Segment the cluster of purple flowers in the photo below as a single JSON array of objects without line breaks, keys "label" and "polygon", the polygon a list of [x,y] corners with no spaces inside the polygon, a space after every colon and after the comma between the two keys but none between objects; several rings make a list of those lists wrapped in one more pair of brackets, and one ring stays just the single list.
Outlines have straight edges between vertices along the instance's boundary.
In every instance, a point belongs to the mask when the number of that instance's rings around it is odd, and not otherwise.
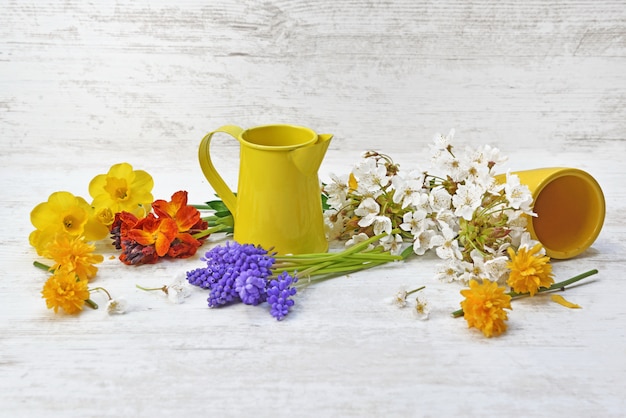
[{"label": "cluster of purple flowers", "polygon": [[270,278],[275,260],[264,248],[250,244],[240,244],[231,240],[224,246],[217,246],[208,251],[202,259],[207,266],[186,272],[188,283],[210,290],[208,301],[209,307],[216,307],[239,301],[249,305],[257,305],[267,301],[270,306],[270,313],[278,320],[283,319],[288,313],[294,302],[290,297],[296,294],[296,288],[292,286],[298,280],[286,272],[282,273],[275,278]]}]

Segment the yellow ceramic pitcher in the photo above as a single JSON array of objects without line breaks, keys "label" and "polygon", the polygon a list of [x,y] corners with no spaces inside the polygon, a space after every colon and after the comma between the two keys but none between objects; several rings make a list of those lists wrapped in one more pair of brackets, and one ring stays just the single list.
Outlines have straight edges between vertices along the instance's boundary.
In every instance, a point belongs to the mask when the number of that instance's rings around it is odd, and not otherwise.
[{"label": "yellow ceramic pitcher", "polygon": [[[597,181],[588,173],[580,169],[559,167],[553,167],[514,172],[520,179],[520,183],[527,185],[533,196],[533,211],[538,215],[529,219],[527,228],[533,238],[541,242],[549,256],[556,259],[567,259],[577,256],[591,246],[598,236],[602,228],[605,216],[605,202],[602,190]],[[505,181],[505,176],[501,175],[498,180]]]},{"label": "yellow ceramic pitcher", "polygon": [[[243,129],[237,126],[227,125],[207,134],[200,143],[199,156],[201,168],[208,181],[234,217],[234,238],[238,243],[261,245],[267,249],[271,248],[279,254],[297,254],[328,251],[328,243],[325,237],[319,177],[317,173],[332,137],[330,134],[317,134],[309,128],[290,125],[269,125]],[[216,132],[228,133],[240,142],[240,161],[237,194],[233,193],[212,164],[210,152],[210,140]]]}]

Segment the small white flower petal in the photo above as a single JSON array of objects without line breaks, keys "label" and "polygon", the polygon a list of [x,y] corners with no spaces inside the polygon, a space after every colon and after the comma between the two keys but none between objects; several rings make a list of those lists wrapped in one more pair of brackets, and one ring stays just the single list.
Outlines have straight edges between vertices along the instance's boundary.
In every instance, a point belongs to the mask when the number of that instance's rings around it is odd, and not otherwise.
[{"label": "small white flower petal", "polygon": [[128,306],[126,299],[122,298],[115,299],[110,299],[107,303],[106,308],[108,315],[123,314],[127,312]]},{"label": "small white flower petal", "polygon": [[415,300],[415,307],[413,311],[416,316],[419,320],[428,320],[430,315],[431,310],[430,305],[427,300],[423,297],[418,296]]}]

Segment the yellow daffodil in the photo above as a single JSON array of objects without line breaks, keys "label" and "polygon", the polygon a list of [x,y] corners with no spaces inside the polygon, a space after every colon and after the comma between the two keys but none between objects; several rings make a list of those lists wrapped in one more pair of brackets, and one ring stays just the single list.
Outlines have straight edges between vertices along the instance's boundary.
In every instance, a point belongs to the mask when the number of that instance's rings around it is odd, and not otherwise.
[{"label": "yellow daffodil", "polygon": [[82,198],[61,190],[50,195],[47,202],[39,203],[30,213],[31,222],[36,229],[29,235],[29,241],[36,249],[39,255],[43,255],[47,245],[59,234],[65,234],[72,237],[84,236],[87,241],[99,240],[106,237],[109,229],[95,219],[92,207]]},{"label": "yellow daffodil", "polygon": [[44,250],[43,256],[53,259],[55,263],[51,268],[52,270],[63,269],[72,272],[81,280],[86,281],[94,277],[99,269],[93,265],[103,261],[103,256],[99,254],[94,254],[95,246],[87,243],[82,236],[69,238],[66,234],[58,234],[55,238]]},{"label": "yellow daffodil", "polygon": [[115,218],[115,214],[108,208],[104,207],[106,208],[100,208],[100,209],[96,211],[95,216],[96,218],[100,223],[109,227],[113,224]]},{"label": "yellow daffodil", "polygon": [[56,272],[46,282],[42,291],[42,296],[46,301],[47,307],[57,313],[59,308],[63,309],[67,314],[75,314],[81,311],[85,302],[90,296],[87,281],[79,280],[73,272],[63,269],[54,271]]},{"label": "yellow daffodil", "polygon": [[503,309],[512,309],[510,304],[511,296],[505,293],[504,287],[500,287],[496,282],[492,282],[488,280],[482,280],[482,284],[475,280],[470,280],[469,284],[470,288],[460,291],[465,298],[460,304],[469,327],[474,327],[482,331],[486,337],[497,336],[504,332],[507,328],[505,322],[508,318],[507,313]]},{"label": "yellow daffodil", "polygon": [[511,271],[507,283],[515,293],[530,293],[531,297],[541,288],[546,288],[552,285],[554,281],[549,257],[541,254],[542,244],[536,244],[530,250],[525,246],[520,247],[516,254],[510,246],[507,251],[511,260],[507,262],[507,266]]},{"label": "yellow daffodil", "polygon": [[120,163],[112,166],[107,173],[98,175],[92,179],[89,185],[89,192],[93,200],[92,205],[98,213],[104,208],[108,208],[112,214],[124,211],[132,213],[142,218],[148,212],[153,200],[153,196],[151,193],[154,183],[152,177],[146,172],[142,170],[133,170],[133,167],[127,163]]}]

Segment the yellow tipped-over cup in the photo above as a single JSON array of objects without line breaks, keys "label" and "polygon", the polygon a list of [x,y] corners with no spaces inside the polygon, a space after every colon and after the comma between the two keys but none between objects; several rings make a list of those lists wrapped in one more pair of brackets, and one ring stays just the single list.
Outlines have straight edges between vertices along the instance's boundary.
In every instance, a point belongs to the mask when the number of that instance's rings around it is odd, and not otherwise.
[{"label": "yellow tipped-over cup", "polygon": [[[603,226],[605,215],[605,202],[602,190],[597,181],[589,174],[583,170],[572,168],[543,168],[532,170],[513,172],[520,177],[520,183],[528,185],[533,197],[533,210],[538,216],[530,218],[527,227],[532,237],[542,243],[548,256],[555,259],[567,259],[577,256],[591,246],[598,236]],[[501,175],[500,180],[505,182],[505,177]]]},{"label": "yellow tipped-over cup", "polygon": [[[201,142],[199,149],[199,161],[205,177],[232,214],[234,219],[234,238],[238,243],[260,245],[281,254],[301,254],[327,251],[328,243],[325,236],[320,183],[317,173],[332,138],[330,134],[317,134],[309,128],[291,125],[268,125],[245,129],[228,124],[206,135]],[[229,134],[240,143],[240,158],[237,194],[233,193],[216,170],[211,160],[210,145],[211,138],[218,132]]]}]

